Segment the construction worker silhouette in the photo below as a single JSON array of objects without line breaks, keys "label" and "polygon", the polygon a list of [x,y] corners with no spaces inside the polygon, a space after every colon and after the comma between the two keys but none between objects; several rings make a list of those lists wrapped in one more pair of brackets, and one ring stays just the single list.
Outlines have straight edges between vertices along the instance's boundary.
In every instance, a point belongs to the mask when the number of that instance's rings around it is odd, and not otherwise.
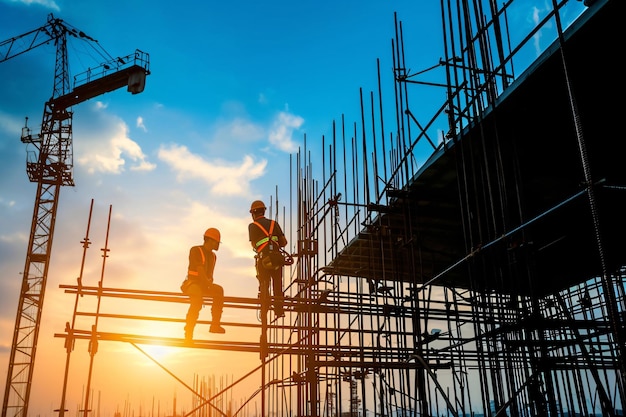
[{"label": "construction worker silhouette", "polygon": [[250,242],[255,253],[255,265],[259,282],[259,289],[262,296],[265,294],[269,297],[270,282],[274,298],[274,312],[277,317],[283,317],[284,313],[283,309],[284,297],[282,288],[283,268],[283,257],[279,250],[287,245],[287,240],[279,224],[275,221],[265,217],[266,206],[260,199],[252,202],[250,210],[253,221],[248,227]]},{"label": "construction worker silhouette", "polygon": [[193,338],[193,332],[199,316],[199,313],[203,305],[203,296],[207,296],[212,297],[212,321],[209,331],[212,333],[225,333],[225,329],[220,326],[223,307],[224,290],[222,286],[215,284],[213,274],[217,257],[215,251],[219,250],[221,236],[219,230],[212,228],[208,228],[204,234],[204,245],[196,246],[191,247],[189,254],[189,262],[187,278],[181,287],[182,291],[189,296],[190,304],[186,317],[185,334],[185,339],[190,342]]}]

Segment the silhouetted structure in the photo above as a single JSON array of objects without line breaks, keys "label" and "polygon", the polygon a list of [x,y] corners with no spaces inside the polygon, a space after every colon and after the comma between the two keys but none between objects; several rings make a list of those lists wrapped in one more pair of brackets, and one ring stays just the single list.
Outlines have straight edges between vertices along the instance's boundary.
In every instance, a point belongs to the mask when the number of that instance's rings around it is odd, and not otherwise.
[{"label": "silhouetted structure", "polygon": [[[429,69],[410,74],[404,45],[415,40],[403,38],[403,26],[397,19],[392,48],[394,74],[393,105],[384,100],[380,70],[378,91],[362,97],[360,123],[334,122],[332,138],[322,138],[322,161],[314,160],[307,144],[294,156],[288,210],[273,200],[268,215],[283,224],[296,262],[285,271],[286,317],[268,323],[266,307],[260,324],[224,323],[258,328],[263,337],[252,342],[196,341],[195,347],[261,353],[262,385],[249,399],[262,394],[262,416],[517,416],[621,415],[625,400],[625,302],[626,252],[620,238],[626,235],[626,223],[621,208],[625,201],[626,177],[619,145],[621,105],[613,103],[622,96],[619,66],[613,63],[624,35],[624,1],[552,1],[550,10],[534,9],[536,20],[522,28],[518,16],[528,16],[528,2],[511,0],[500,6],[484,0],[442,1],[443,57]],[[69,293],[182,303],[182,294],[67,286]],[[99,339],[184,346],[182,340],[98,332]],[[225,308],[261,309],[261,300],[225,297]],[[424,102],[422,88],[442,90],[442,103]],[[537,58],[532,41],[538,37],[553,41]],[[72,339],[90,339],[90,332],[72,329]],[[155,319],[108,314],[107,318]]]},{"label": "silhouetted structure", "polygon": [[[359,384],[360,409],[379,415],[507,415],[511,416],[587,414],[620,415],[624,402],[625,365],[624,294],[626,255],[622,241],[626,228],[622,207],[626,197],[626,172],[621,166],[622,152],[616,152],[622,106],[605,106],[617,92],[620,67],[609,60],[625,33],[618,16],[625,16],[623,1],[554,2],[523,35],[511,21],[529,5],[515,0],[502,5],[476,0],[443,2],[444,57],[428,71],[411,74],[405,53],[402,24],[397,22],[393,49],[395,80],[395,115],[387,114],[381,91],[362,96],[361,121],[351,126],[342,121],[334,126],[332,138],[322,138],[323,161],[313,159],[308,145],[297,154],[293,202],[297,247],[298,260],[289,289],[297,316],[291,318],[299,336],[278,333],[270,344],[293,343],[310,347],[309,353],[285,360],[277,376],[291,375],[289,391],[298,412],[289,413],[280,387],[272,385],[275,401],[270,407],[280,415],[317,416],[331,413],[321,408],[329,390],[337,397],[335,415],[354,405],[354,381]],[[445,91],[445,100],[432,117],[422,120],[424,103],[419,92],[439,85]],[[539,36],[555,40],[536,60],[529,52],[532,40]],[[396,127],[386,132],[388,116],[395,117]]]}]

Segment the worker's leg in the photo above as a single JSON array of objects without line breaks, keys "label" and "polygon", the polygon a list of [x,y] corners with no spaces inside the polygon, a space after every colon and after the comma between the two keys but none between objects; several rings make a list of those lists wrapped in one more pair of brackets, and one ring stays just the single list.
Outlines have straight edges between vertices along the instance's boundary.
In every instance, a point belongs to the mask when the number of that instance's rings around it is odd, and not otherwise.
[{"label": "worker's leg", "polygon": [[193,284],[188,287],[187,294],[189,295],[190,305],[186,316],[185,335],[185,340],[192,340],[193,336],[193,332],[199,316],[199,313],[202,307],[203,302],[201,289],[197,284]]},{"label": "worker's leg", "polygon": [[223,310],[224,296],[224,291],[222,286],[213,283],[207,293],[208,296],[212,297],[212,321],[209,332],[214,333],[225,333],[225,329],[221,328],[221,318]]},{"label": "worker's leg", "polygon": [[274,311],[276,316],[280,317],[284,316],[283,306],[284,300],[284,295],[282,287],[282,268],[271,272],[272,288],[273,293],[274,297]]},{"label": "worker's leg", "polygon": [[259,282],[259,292],[261,304],[261,312],[265,313],[269,310],[270,302],[270,295],[269,290],[271,277],[269,271],[262,266],[259,261],[259,265],[257,267],[257,278]]}]

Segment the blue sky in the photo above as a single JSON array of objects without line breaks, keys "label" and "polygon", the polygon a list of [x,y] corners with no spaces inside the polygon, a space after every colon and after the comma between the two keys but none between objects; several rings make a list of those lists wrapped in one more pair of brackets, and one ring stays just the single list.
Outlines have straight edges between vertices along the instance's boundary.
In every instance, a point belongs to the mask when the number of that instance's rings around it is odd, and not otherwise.
[{"label": "blue sky", "polygon": [[[74,187],[62,187],[33,386],[30,414],[51,415],[60,398],[59,377],[65,357],[62,340],[53,338],[71,317],[72,298],[58,289],[59,284],[73,284],[78,275],[91,198],[95,203],[84,281],[95,286],[101,274],[101,256],[109,207],[113,212],[105,277],[105,286],[153,290],[176,291],[185,274],[188,247],[200,243],[203,230],[217,226],[223,233],[216,275],[228,295],[257,297],[251,249],[247,241],[248,208],[252,199],[268,200],[277,190],[282,203],[289,197],[289,157],[301,148],[306,134],[308,146],[317,152],[323,136],[330,138],[333,121],[344,117],[349,124],[360,120],[359,88],[367,95],[377,89],[376,59],[380,59],[386,106],[393,106],[391,41],[394,36],[394,11],[402,21],[408,57],[414,71],[435,65],[442,55],[439,2],[393,1],[193,1],[179,4],[161,1],[92,1],[0,0],[0,42],[44,25],[49,13],[93,37],[111,56],[124,56],[139,49],[150,54],[150,71],[144,92],[134,96],[121,89],[74,106]],[[26,115],[33,133],[39,132],[44,102],[52,95],[55,53],[53,45],[45,45],[0,64],[0,368],[4,382],[37,186],[29,182],[25,170],[26,146],[19,141]],[[203,353],[200,374],[242,374],[257,364],[259,358],[235,359],[239,370],[217,366],[225,361],[215,353]],[[68,52],[73,76],[102,61],[89,46],[72,41]],[[133,380],[119,385],[107,402],[121,404],[130,391],[135,401],[150,401],[156,389],[137,392]],[[443,90],[423,94],[415,112],[439,107],[445,98]],[[535,16],[530,7],[527,14],[518,16],[515,25],[530,24]],[[225,312],[224,321],[246,321],[238,312]],[[171,314],[183,316],[187,307],[177,306]],[[159,386],[168,396],[174,383]],[[76,392],[84,382],[84,373],[73,388]],[[389,124],[395,121],[390,109]],[[208,310],[200,314],[208,320]]]}]

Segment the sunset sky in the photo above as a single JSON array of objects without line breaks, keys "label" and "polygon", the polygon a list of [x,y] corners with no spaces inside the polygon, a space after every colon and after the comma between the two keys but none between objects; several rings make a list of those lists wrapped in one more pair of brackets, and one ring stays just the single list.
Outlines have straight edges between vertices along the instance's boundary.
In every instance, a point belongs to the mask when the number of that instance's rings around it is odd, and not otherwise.
[{"label": "sunset sky", "polygon": [[[403,23],[415,70],[436,65],[442,54],[439,2],[394,1],[194,1],[183,4],[161,1],[0,0],[0,42],[44,26],[50,13],[89,35],[112,56],[124,56],[139,49],[150,54],[150,72],[144,92],[134,96],[121,89],[74,106],[73,128],[75,186],[61,189],[29,410],[30,416],[55,416],[59,406],[66,356],[62,338],[54,338],[72,318],[75,297],[58,288],[61,284],[74,285],[79,274],[91,200],[94,204],[83,282],[95,286],[101,278],[109,206],[112,214],[103,284],[108,287],[177,292],[186,272],[189,247],[201,243],[205,228],[217,227],[223,232],[215,278],[230,296],[257,297],[257,289],[252,254],[247,238],[250,201],[260,198],[268,203],[278,188],[280,204],[288,203],[290,155],[297,153],[306,137],[311,148],[320,143],[322,136],[330,137],[333,119],[360,120],[359,88],[368,93],[377,89],[376,59],[381,59],[381,73],[392,101],[391,41],[394,36],[394,11]],[[3,394],[37,185],[29,182],[25,168],[27,146],[19,140],[26,116],[33,133],[39,132],[44,104],[52,93],[55,58],[54,45],[44,45],[0,64],[0,369]],[[187,390],[129,345],[102,342],[95,358],[91,387],[105,417],[128,402],[145,416],[157,397],[161,409],[171,409],[175,394],[180,407],[191,402]],[[190,384],[195,375],[233,381],[259,365],[259,355],[184,349],[162,359]],[[73,354],[66,406],[74,412],[83,400],[89,357],[86,344],[79,341]],[[188,305],[146,306],[138,302],[119,303],[104,299],[102,308],[124,313],[184,317]],[[71,42],[68,52],[73,76],[103,61],[85,42]],[[227,326],[227,335],[209,335],[207,326],[195,329],[211,340],[258,340],[258,334]],[[128,331],[183,338],[182,325],[160,325],[151,323]],[[226,310],[222,321],[256,323],[256,313]],[[232,396],[239,401],[259,387],[258,375]],[[532,21],[534,15],[530,9],[517,22]],[[442,90],[433,97],[438,108],[444,98]],[[203,309],[200,319],[210,320],[210,309]],[[295,231],[285,230],[291,244]],[[90,300],[80,299],[80,306],[86,308]]]}]

